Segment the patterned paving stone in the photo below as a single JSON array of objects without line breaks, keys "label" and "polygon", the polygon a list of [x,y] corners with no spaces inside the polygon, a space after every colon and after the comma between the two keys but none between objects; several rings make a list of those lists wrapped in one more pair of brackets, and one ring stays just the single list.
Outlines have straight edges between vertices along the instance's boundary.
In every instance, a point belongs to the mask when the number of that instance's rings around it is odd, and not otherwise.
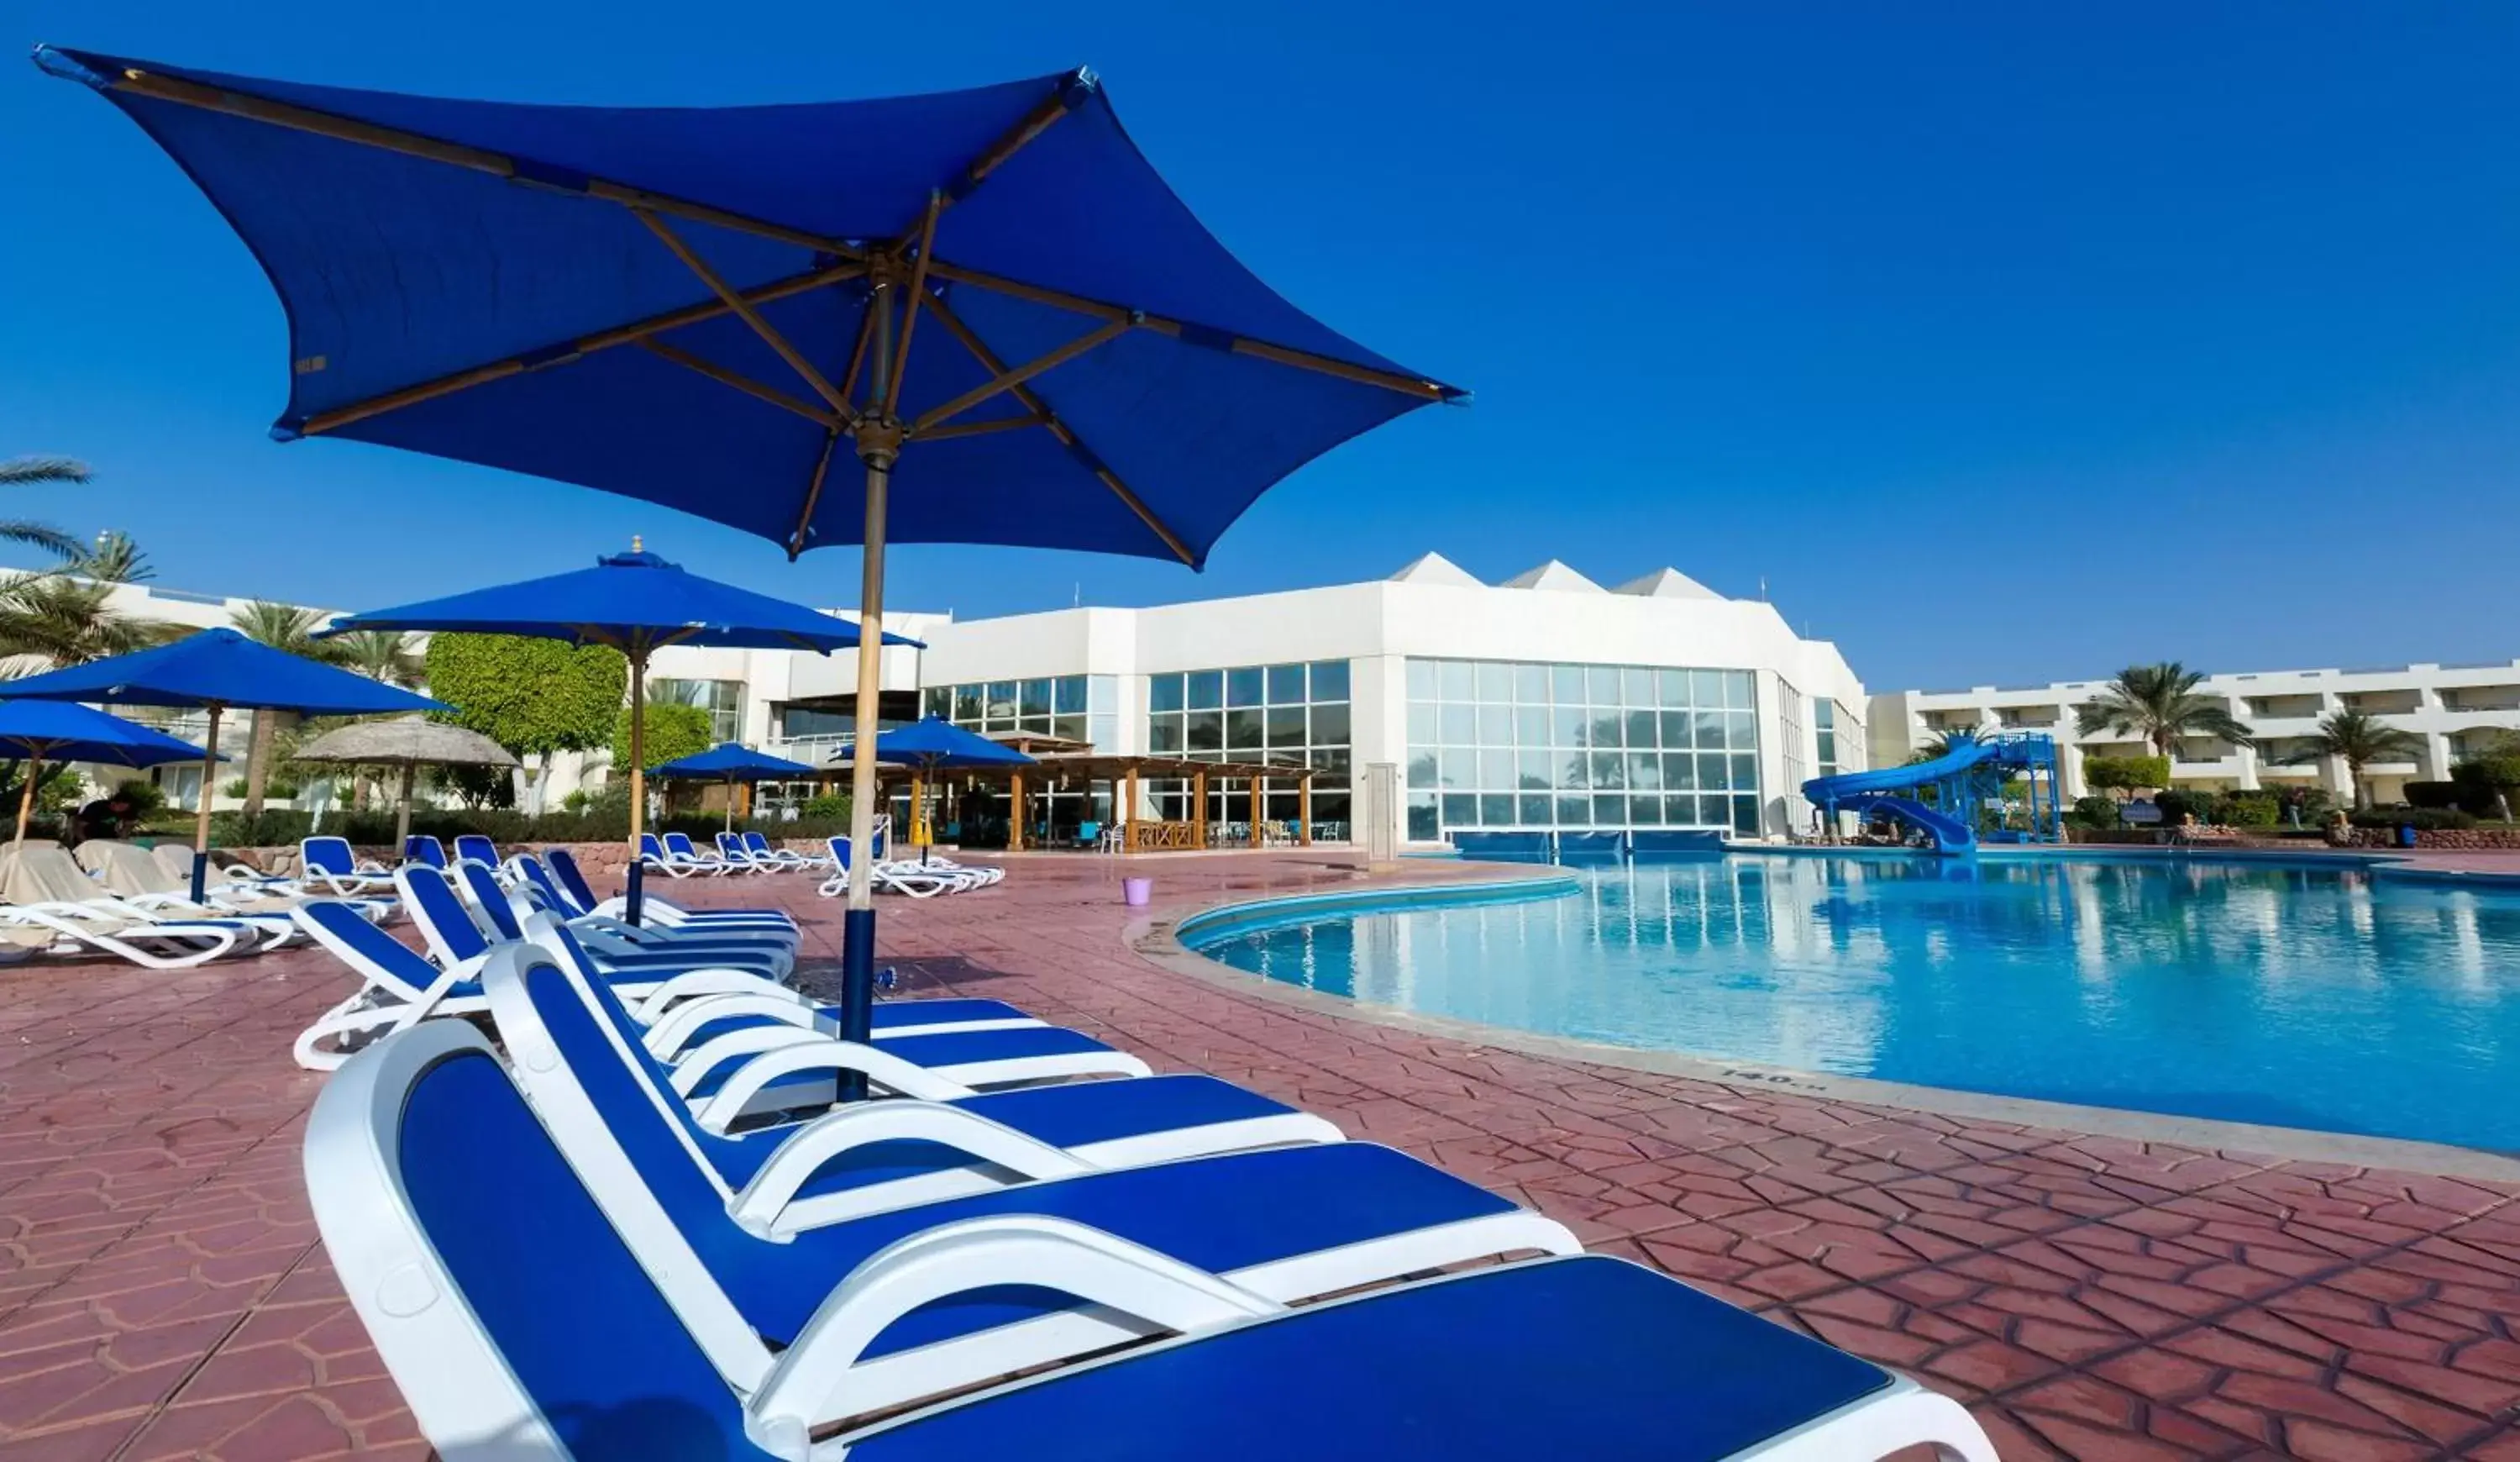
[{"label": "patterned paving stone", "polygon": [[[1559,1060],[1345,1019],[1172,973],[1130,953],[1121,870],[1155,876],[1167,913],[1228,898],[1356,883],[1340,857],[1293,853],[1175,859],[1024,858],[1002,888],[948,899],[887,902],[881,930],[906,994],[994,995],[1124,1045],[1166,1069],[1208,1071],[1316,1111],[1559,1217],[1595,1248],[1658,1266],[1730,1301],[1917,1376],[1971,1404],[2007,1459],[2520,1459],[2520,1192],[2497,1185],[1982,1122]],[[289,1066],[288,1040],[342,988],[319,953],[287,953],[229,968],[164,974],[92,965],[0,970],[0,1456],[37,1462],[428,1456],[318,1247],[297,1168],[303,1116],[321,1081]],[[836,909],[795,883],[675,884],[689,902],[784,902],[807,922],[802,982],[829,981],[839,953]],[[1468,869],[1429,864],[1410,878],[1461,878]]]}]

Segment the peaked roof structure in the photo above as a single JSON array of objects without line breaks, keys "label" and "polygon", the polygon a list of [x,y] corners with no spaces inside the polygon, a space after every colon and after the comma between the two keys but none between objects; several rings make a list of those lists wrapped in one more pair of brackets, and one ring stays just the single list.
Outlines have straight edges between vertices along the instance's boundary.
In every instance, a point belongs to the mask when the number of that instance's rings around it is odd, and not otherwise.
[{"label": "peaked roof structure", "polygon": [[1560,562],[1553,559],[1505,580],[1501,587],[1599,594],[1605,591],[1598,584]]},{"label": "peaked roof structure", "polygon": [[1671,568],[1666,568],[1618,586],[1612,592],[1634,596],[1675,599],[1719,599],[1723,597],[1702,584]]},{"label": "peaked roof structure", "polygon": [[1390,575],[1387,581],[1473,587],[1486,587],[1476,577],[1437,553],[1428,552]]}]

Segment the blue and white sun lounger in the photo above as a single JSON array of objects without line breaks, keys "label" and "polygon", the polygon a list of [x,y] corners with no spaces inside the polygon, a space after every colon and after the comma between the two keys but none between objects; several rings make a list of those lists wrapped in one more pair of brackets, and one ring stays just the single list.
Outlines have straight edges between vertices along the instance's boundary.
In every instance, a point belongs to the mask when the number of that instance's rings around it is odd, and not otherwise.
[{"label": "blue and white sun lounger", "polygon": [[930,850],[920,858],[895,860],[887,858],[892,817],[887,813],[878,815],[874,821],[872,843],[880,866],[898,869],[917,869],[923,872],[940,871],[964,877],[978,887],[988,887],[1004,880],[1006,871],[1002,866],[962,864]]},{"label": "blue and white sun lounger", "polygon": [[311,1071],[334,1071],[358,1048],[432,1016],[467,1016],[486,1013],[487,1003],[477,980],[478,961],[466,968],[444,970],[377,928],[346,901],[311,900],[292,909],[291,916],[313,941],[330,951],[360,980],[360,988],[302,1031],[292,1046],[296,1065]]},{"label": "blue and white sun lounger", "polygon": [[698,858],[690,848],[687,839],[682,851],[676,852],[656,833],[642,833],[640,839],[641,862],[648,867],[662,871],[675,878],[686,878],[694,875],[718,876],[728,871],[722,863]]},{"label": "blue and white sun lounger", "polygon": [[312,836],[301,840],[298,881],[311,893],[317,889],[339,897],[375,896],[390,892],[392,888],[391,871],[379,862],[358,860],[348,841],[338,836]]},{"label": "blue and white sun lounger", "polygon": [[[944,870],[924,871],[914,865],[876,864],[872,874],[876,890],[923,898],[979,888],[981,881]],[[850,840],[844,836],[833,836],[827,840],[835,872],[816,890],[822,897],[837,897],[845,895],[852,866]]]},{"label": "blue and white sun lounger", "polygon": [[[603,915],[568,920],[599,960],[615,963],[704,953],[738,963],[769,963],[783,979],[793,967],[798,935],[775,928],[687,930],[635,926]],[[522,937],[518,925],[523,913],[545,905],[542,891],[519,873],[512,887],[492,871],[468,861],[454,870],[455,882],[473,910],[482,933],[496,940]]]},{"label": "blue and white sun lounger", "polygon": [[765,835],[755,829],[738,835],[744,849],[757,863],[766,862],[786,870],[806,871],[830,868],[829,857],[818,858],[795,849],[777,847],[771,845]]},{"label": "blue and white sun lounger", "polygon": [[[522,938],[522,931],[496,877],[475,865],[459,862],[452,878],[426,868],[406,868],[396,873],[433,955],[443,963],[472,957],[477,946]],[[582,933],[590,955],[608,973],[616,975],[654,971],[674,972],[704,964],[753,970],[773,980],[783,980],[794,967],[792,944],[776,933],[680,936],[666,931],[638,931],[644,937],[634,941],[592,927]],[[472,895],[470,900],[457,892],[459,887]]]},{"label": "blue and white sun lounger", "polygon": [[[408,865],[396,875],[405,891],[405,904],[422,934],[430,958],[442,969],[472,972],[493,946],[445,877],[433,870]],[[659,961],[633,960],[625,967],[615,967],[609,961],[598,963],[606,978],[623,985],[627,998],[643,998],[667,982],[756,980],[776,983],[770,962],[720,960],[698,957],[698,953]]]},{"label": "blue and white sun lounger", "polygon": [[[774,923],[793,931],[796,927],[793,917],[777,908],[688,910],[672,903],[651,891],[644,894],[643,918],[647,923],[669,929],[734,924]],[[571,852],[562,847],[546,848],[543,861],[558,884],[562,903],[574,915],[601,914],[619,918],[626,910],[626,898],[598,899]]]},{"label": "blue and white sun lounger", "polygon": [[468,861],[494,870],[500,866],[502,860],[495,844],[488,836],[476,834],[462,834],[455,839],[454,857],[459,863]]},{"label": "blue and white sun lounger", "polygon": [[416,834],[405,836],[402,852],[403,861],[443,869],[449,866],[448,856],[440,840],[434,835]]},{"label": "blue and white sun lounger", "polygon": [[742,867],[714,854],[700,852],[692,842],[688,834],[677,832],[668,832],[662,835],[665,853],[669,857],[712,874],[723,874],[744,871]]},{"label": "blue and white sun lounger", "polygon": [[[447,1459],[622,1461],[679,1454],[746,1462],[1107,1462],[1193,1456],[1211,1462],[1505,1462],[1558,1455],[1590,1462],[1847,1462],[1925,1443],[1955,1462],[1996,1462],[1992,1447],[1959,1406],[1873,1366],[1620,1259],[1581,1256],[1510,1264],[1291,1309],[1210,1273],[1082,1242],[1062,1220],[1002,1213],[912,1233],[867,1257],[832,1294],[800,1298],[812,1314],[777,1357],[758,1346],[732,1371],[721,1354],[744,1355],[739,1304],[683,1245],[670,1299],[563,1158],[478,1033],[456,1022],[428,1022],[361,1053],[329,1081],[309,1118],[304,1165],[313,1209],[331,1262],[426,1438]],[[1013,1293],[1071,1295],[1081,1316],[1134,1316],[1142,1334],[1176,1336],[940,1402],[813,1442],[818,1423],[867,1414],[917,1382],[905,1334]]]}]

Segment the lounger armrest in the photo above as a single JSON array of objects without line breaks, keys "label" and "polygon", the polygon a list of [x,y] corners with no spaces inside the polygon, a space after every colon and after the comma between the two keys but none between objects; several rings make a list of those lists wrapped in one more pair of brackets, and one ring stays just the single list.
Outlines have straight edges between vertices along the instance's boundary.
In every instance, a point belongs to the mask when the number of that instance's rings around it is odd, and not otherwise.
[{"label": "lounger armrest", "polygon": [[[753,1098],[773,1083],[791,1076],[818,1072],[862,1072],[876,1084],[903,1096],[931,1101],[951,1100],[969,1095],[968,1088],[939,1077],[899,1057],[866,1045],[792,1032],[797,1037],[750,1058],[694,1111],[702,1128],[723,1135]],[[710,1068],[699,1064],[720,1041],[734,1043],[766,1033],[788,1034],[778,1028],[755,1028],[731,1033],[701,1047],[677,1070],[678,1089],[685,1070],[692,1071],[694,1079]]]},{"label": "lounger armrest", "polygon": [[[830,1031],[820,1029],[819,1010],[809,999],[755,976],[733,971],[707,971],[705,983],[694,976],[679,976],[642,999],[637,1018],[652,1021],[642,1040],[651,1054],[666,1061],[680,1060],[697,1031],[717,1021],[747,1017],[758,1018],[830,1036]],[[719,978],[732,975],[752,988],[705,988],[732,982]],[[693,986],[677,991],[690,981]]]},{"label": "lounger armrest", "polygon": [[1164,1330],[1193,1332],[1281,1312],[1285,1306],[1200,1269],[1095,1228],[1049,1216],[1021,1214],[994,1216],[942,1225],[902,1239],[864,1261],[824,1302],[773,1366],[747,1404],[747,1430],[758,1444],[778,1456],[804,1458],[809,1429],[837,1411],[849,1411],[849,1376],[871,1344],[904,1315],[940,1301],[995,1286],[1047,1287]]},{"label": "lounger armrest", "polygon": [[831,1160],[857,1148],[888,1141],[918,1141],[940,1145],[1035,1180],[1073,1176],[1097,1169],[1061,1149],[966,1110],[942,1104],[896,1100],[847,1106],[810,1120],[790,1133],[729,1205],[730,1215],[747,1230],[768,1239],[785,1236],[780,1220],[799,1189]]}]

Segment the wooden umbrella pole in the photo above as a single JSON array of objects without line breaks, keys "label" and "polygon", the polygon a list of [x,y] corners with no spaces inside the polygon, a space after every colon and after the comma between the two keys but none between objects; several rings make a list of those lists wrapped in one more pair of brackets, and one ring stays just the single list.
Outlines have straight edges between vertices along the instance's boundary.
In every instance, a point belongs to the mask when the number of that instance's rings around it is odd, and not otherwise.
[{"label": "wooden umbrella pole", "polygon": [[406,759],[401,768],[395,845],[395,856],[400,858],[402,849],[408,843],[412,801],[417,764]]},{"label": "wooden umbrella pole", "polygon": [[198,807],[191,898],[197,905],[204,899],[211,807],[216,789],[216,774],[221,717],[224,707],[217,703],[207,705],[207,729],[204,747],[203,773]]},{"label": "wooden umbrella pole", "polygon": [[22,847],[29,825],[34,788],[42,767],[42,756],[38,754],[28,755],[23,775],[24,779],[17,820],[15,846]]},{"label": "wooden umbrella pole", "polygon": [[[862,1043],[869,1039],[875,988],[874,833],[882,636],[883,576],[889,478],[903,439],[899,423],[883,405],[894,398],[892,310],[896,291],[888,270],[872,271],[867,363],[874,377],[868,398],[875,410],[856,419],[854,444],[866,470],[856,698],[851,761],[850,862],[843,929],[841,1038]],[[842,1101],[864,1100],[869,1091],[864,1072],[841,1072],[835,1095]]]}]

